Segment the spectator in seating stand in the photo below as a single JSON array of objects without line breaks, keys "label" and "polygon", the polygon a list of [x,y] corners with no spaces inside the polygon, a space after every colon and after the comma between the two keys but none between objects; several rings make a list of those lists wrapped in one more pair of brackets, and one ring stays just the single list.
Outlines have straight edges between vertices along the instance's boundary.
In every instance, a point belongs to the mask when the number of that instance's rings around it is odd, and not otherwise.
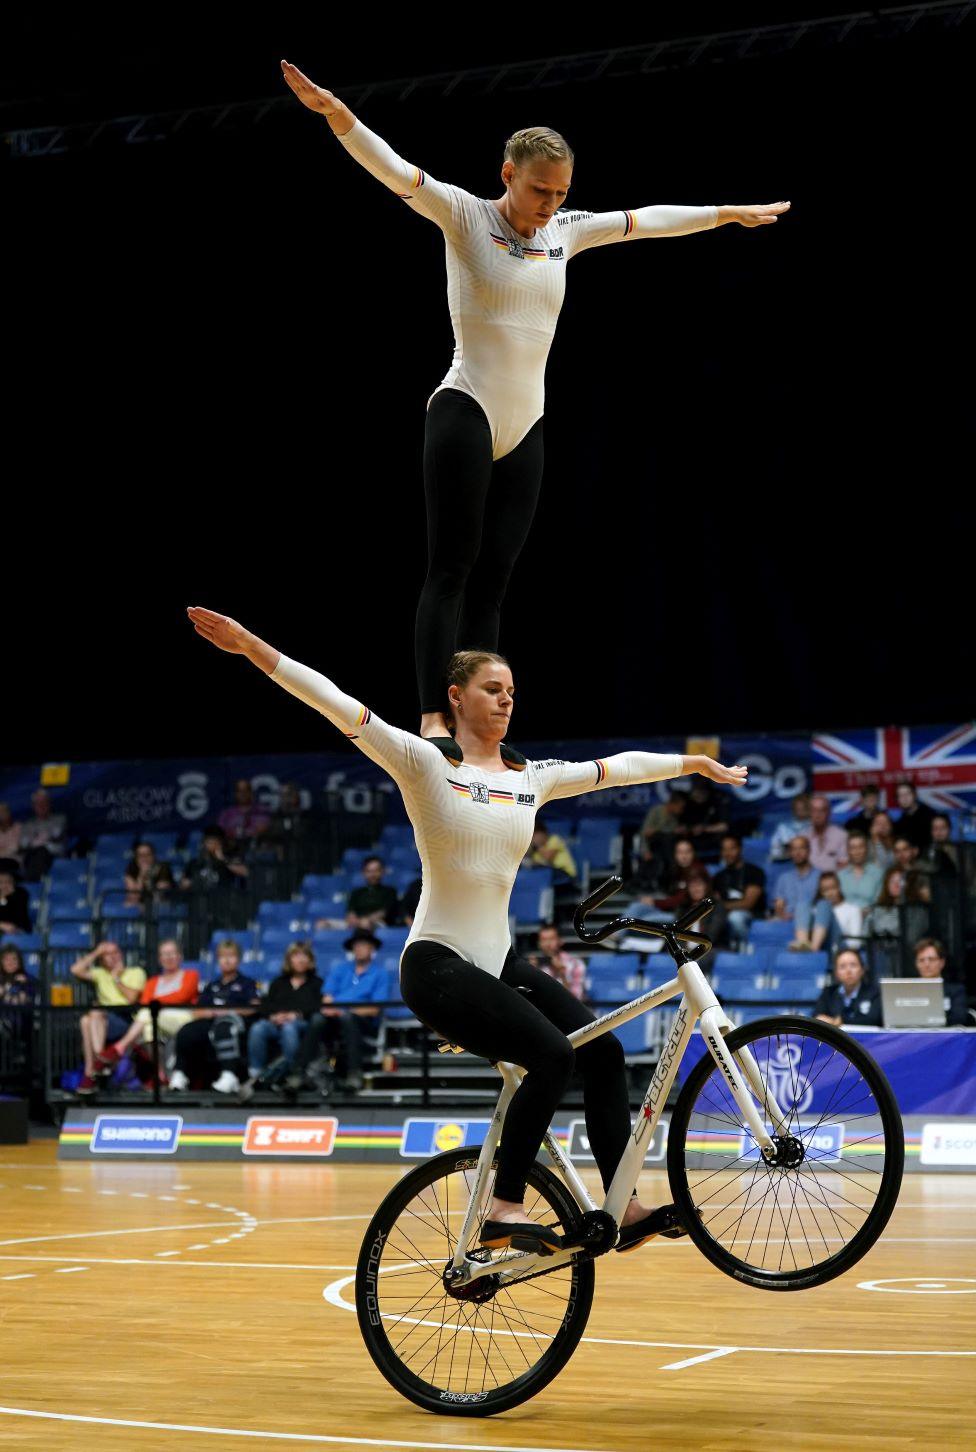
[{"label": "spectator in seating stand", "polygon": [[917,867],[937,877],[957,877],[959,866],[958,848],[951,842],[951,822],[949,817],[942,813],[934,813],[931,822],[931,840],[928,846],[920,851]]},{"label": "spectator in seating stand", "polygon": [[80,1022],[84,1060],[84,1071],[76,1092],[83,1097],[95,1092],[96,1061],[107,1044],[114,1044],[129,1031],[132,1021],[132,1009],[138,1002],[147,979],[143,967],[127,964],[118,943],[106,940],[71,964],[70,973],[77,979],[90,984],[94,991],[97,1005],[82,1016]]},{"label": "spectator in seating stand", "polygon": [[31,921],[28,892],[22,887],[18,886],[12,872],[0,869],[0,933],[5,934],[27,933],[31,931]]},{"label": "spectator in seating stand", "polygon": [[283,858],[286,846],[304,840],[306,833],[306,822],[300,791],[294,783],[284,783],[280,790],[277,809],[271,814],[268,826],[262,837],[262,844],[276,848],[279,856]]},{"label": "spectator in seating stand", "polygon": [[139,842],[134,846],[133,855],[125,869],[124,882],[126,892],[125,905],[136,905],[167,901],[174,887],[172,872],[168,864],[158,862],[154,848],[149,843]]},{"label": "spectator in seating stand", "polygon": [[880,1027],[882,1022],[879,994],[867,974],[866,966],[858,950],[845,947],[837,954],[834,965],[834,982],[823,990],[813,1008],[811,1016],[838,1027],[856,1025]]},{"label": "spectator in seating stand", "polygon": [[928,881],[929,873],[926,865],[921,861],[919,848],[910,840],[899,833],[894,840],[894,866],[900,868],[906,877],[913,875],[919,879],[919,900],[929,902],[931,894]]},{"label": "spectator in seating stand", "polygon": [[910,781],[899,782],[896,788],[896,801],[902,813],[894,824],[896,836],[902,836],[913,842],[920,852],[929,845],[931,838],[931,825],[934,812],[926,804],[919,802],[916,789]]},{"label": "spectator in seating stand", "polygon": [[406,925],[411,926],[417,911],[422,890],[422,878],[418,876],[409,883],[402,896],[399,903],[398,916]]},{"label": "spectator in seating stand", "polygon": [[810,815],[810,796],[802,792],[792,799],[790,818],[778,824],[773,832],[770,845],[770,860],[774,862],[785,862],[789,860],[789,845],[795,836],[809,836],[811,830]]},{"label": "spectator in seating stand", "polygon": [[0,802],[0,868],[7,868],[19,874],[21,863],[21,824],[13,820],[9,805],[5,802]]},{"label": "spectator in seating stand", "polygon": [[688,837],[703,851],[708,851],[708,844],[729,830],[729,824],[719,797],[707,779],[696,777],[688,793],[681,828],[682,835]]},{"label": "spectator in seating stand", "polygon": [[858,828],[848,832],[848,865],[837,873],[844,901],[866,909],[875,903],[881,890],[883,879],[882,869],[869,860],[869,841],[866,833]]},{"label": "spectator in seating stand", "polygon": [[800,904],[795,917],[795,936],[788,946],[792,950],[809,950],[818,951],[825,947],[829,953],[835,953],[843,946],[860,945],[863,929],[863,907],[846,901],[842,892],[838,873],[828,871],[820,875],[817,896],[811,908]]},{"label": "spectator in seating stand", "polygon": [[938,939],[927,937],[916,942],[914,947],[915,970],[918,977],[923,979],[942,978],[944,986],[944,1003],[947,1027],[962,1026],[973,1027],[973,1021],[969,1012],[965,987],[960,983],[946,982],[947,956],[944,945]]},{"label": "spectator in seating stand", "polygon": [[792,866],[778,874],[774,890],[774,918],[781,920],[795,920],[799,907],[812,908],[818,890],[819,874],[810,862],[810,840],[805,836],[797,836],[790,842],[790,857]]},{"label": "spectator in seating stand", "polygon": [[869,838],[872,822],[880,807],[880,790],[876,785],[868,783],[860,789],[860,800],[858,812],[851,817],[843,825],[849,836],[852,832],[859,831]]},{"label": "spectator in seating stand", "polygon": [[[272,980],[267,993],[260,1005],[260,1016],[254,1024],[248,1038],[248,1081],[242,1088],[243,1097],[248,1098],[256,1088],[269,1087],[290,1072],[299,1055],[306,1025],[318,1011],[323,990],[322,980],[316,971],[316,957],[307,943],[293,942],[285,953],[281,972]],[[278,1057],[268,1065],[272,1049],[278,1049]]]},{"label": "spectator in seating stand", "polygon": [[566,881],[574,882],[578,875],[575,861],[565,841],[558,835],[550,832],[542,819],[537,816],[529,849],[523,862],[524,867],[550,867],[558,874],[562,874]]},{"label": "spectator in seating stand", "polygon": [[697,858],[695,846],[689,838],[683,836],[675,839],[673,847],[673,858],[664,875],[664,879],[658,892],[650,894],[650,898],[656,908],[666,912],[673,911],[682,905],[686,897],[688,878],[694,872],[708,876],[704,864]]},{"label": "spectator in seating stand", "polygon": [[[866,914],[863,931],[870,940],[872,957],[878,975],[898,973],[904,913],[907,920],[907,935],[911,938],[921,936],[928,924],[927,902],[928,888],[917,871],[905,871],[900,865],[893,865],[885,873],[882,889],[877,902]],[[912,908],[915,912],[904,912]]]},{"label": "spectator in seating stand", "polygon": [[811,798],[810,860],[813,867],[819,871],[835,871],[847,864],[847,834],[844,828],[830,822],[831,807],[827,797],[818,794]]},{"label": "spectator in seating stand", "polygon": [[[714,906],[707,916],[690,923],[690,931],[702,933],[712,941],[713,949],[698,961],[703,970],[709,971],[713,965],[714,954],[728,942],[728,915],[722,900],[714,898]],[[706,873],[694,872],[689,875],[687,886],[687,900],[682,909],[697,903],[710,896],[710,883]]]},{"label": "spectator in seating stand", "polygon": [[890,815],[885,811],[879,811],[875,816],[871,824],[869,839],[869,860],[880,868],[884,872],[894,864],[894,833]]},{"label": "spectator in seating stand", "polygon": [[765,892],[766,880],[764,870],[744,860],[741,839],[734,833],[728,832],[722,837],[720,850],[722,866],[712,877],[711,895],[720,899],[727,914],[730,934],[734,942],[742,944],[747,941],[753,918],[765,916],[766,904]]},{"label": "spectator in seating stand", "polygon": [[583,1001],[586,991],[586,966],[582,959],[566,952],[558,930],[554,924],[544,924],[539,928],[536,953],[529,955],[529,961],[543,972],[559,981],[578,999]]},{"label": "spectator in seating stand", "polygon": [[223,833],[220,828],[212,826],[205,828],[199,856],[188,866],[180,885],[182,890],[200,893],[208,893],[218,889],[239,886],[248,875],[248,868],[232,854],[228,854]]},{"label": "spectator in seating stand", "polygon": [[271,824],[268,812],[255,802],[251,783],[244,778],[235,783],[233,805],[226,808],[219,814],[218,823],[227,840],[246,844],[262,836]]},{"label": "spectator in seating stand", "polygon": [[373,929],[384,923],[392,922],[396,915],[398,902],[396,890],[393,886],[383,882],[384,864],[378,854],[366,857],[362,867],[363,885],[352,890],[347,901],[347,926]]},{"label": "spectator in seating stand", "polygon": [[[36,996],[37,985],[27,972],[20,949],[11,944],[5,944],[0,950],[0,1010],[32,1007]],[[0,1023],[12,1029],[11,1016],[3,1012],[0,1016]]]},{"label": "spectator in seating stand", "polygon": [[352,961],[335,965],[327,976],[319,1009],[309,1020],[293,1071],[286,1080],[286,1087],[294,1092],[302,1087],[309,1066],[317,1056],[323,1043],[327,1054],[337,1053],[337,1067],[342,1068],[337,1087],[346,1092],[354,1092],[364,1087],[362,1070],[365,1043],[374,1043],[380,1020],[380,1004],[387,1001],[387,976],[373,960],[382,943],[369,928],[356,928],[344,944],[345,951],[352,954]]},{"label": "spectator in seating stand", "polygon": [[[641,853],[641,862],[645,864],[657,864],[662,868],[671,857],[672,842],[675,834],[680,832],[686,805],[686,793],[671,789],[665,800],[650,807],[644,818],[640,831]],[[639,874],[643,877],[651,874],[639,868]]]},{"label": "spectator in seating stand", "polygon": [[255,981],[240,971],[241,955],[239,945],[232,939],[226,939],[217,945],[216,953],[219,976],[204,987],[199,996],[192,1020],[180,1029],[175,1040],[175,1067],[170,1076],[169,1089],[176,1091],[186,1090],[194,1078],[204,1078],[218,1093],[237,1093],[241,1087],[240,1072],[244,1068],[247,1019],[254,1014],[259,1004],[259,991]]},{"label": "spectator in seating stand", "polygon": [[155,1003],[162,1005],[158,1015],[158,1036],[161,1044],[174,1036],[193,1017],[190,1006],[197,1002],[199,990],[199,976],[196,969],[183,967],[180,947],[174,939],[165,939],[158,947],[159,973],[148,980],[139,997],[140,1007],[132,1023],[118,1040],[106,1046],[95,1058],[95,1074],[110,1072],[130,1048],[142,1051],[150,1048],[153,1038],[152,1016],[148,1004]]},{"label": "spectator in seating stand", "polygon": [[45,789],[39,789],[33,793],[31,800],[35,814],[22,825],[20,841],[24,877],[29,881],[36,881],[49,871],[54,858],[62,855],[65,849],[66,819],[64,815],[52,812],[50,795]]}]

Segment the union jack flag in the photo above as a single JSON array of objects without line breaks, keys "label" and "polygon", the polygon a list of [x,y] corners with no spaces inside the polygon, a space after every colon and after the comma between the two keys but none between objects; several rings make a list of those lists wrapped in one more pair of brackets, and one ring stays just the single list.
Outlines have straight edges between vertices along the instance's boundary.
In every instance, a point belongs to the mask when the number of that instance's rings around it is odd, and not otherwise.
[{"label": "union jack flag", "polygon": [[895,727],[847,732],[843,734],[813,734],[813,789],[830,797],[838,814],[856,808],[860,787],[873,783],[881,789],[881,807],[895,807],[895,787],[900,780],[914,783],[920,800],[936,810],[976,809],[976,721],[953,727]]}]

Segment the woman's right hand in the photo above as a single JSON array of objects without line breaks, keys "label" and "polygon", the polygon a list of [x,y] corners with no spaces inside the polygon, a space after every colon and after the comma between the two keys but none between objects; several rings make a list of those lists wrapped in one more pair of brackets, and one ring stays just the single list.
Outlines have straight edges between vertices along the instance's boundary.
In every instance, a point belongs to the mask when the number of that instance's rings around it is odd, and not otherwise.
[{"label": "woman's right hand", "polygon": [[188,607],[187,612],[196,632],[222,650],[231,653],[244,653],[251,634],[235,620],[202,607]]},{"label": "woman's right hand", "polygon": [[341,103],[333,93],[317,86],[295,66],[283,59],[280,64],[285,81],[296,96],[306,107],[327,117],[336,114],[341,108]]}]

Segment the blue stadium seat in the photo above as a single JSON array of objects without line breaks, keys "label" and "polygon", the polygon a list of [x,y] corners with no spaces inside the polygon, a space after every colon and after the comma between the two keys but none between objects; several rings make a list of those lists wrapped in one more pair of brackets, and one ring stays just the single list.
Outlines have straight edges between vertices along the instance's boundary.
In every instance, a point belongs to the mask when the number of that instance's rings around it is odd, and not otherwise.
[{"label": "blue stadium seat", "polygon": [[48,934],[49,963],[53,979],[67,979],[69,966],[82,954],[90,950],[92,943],[91,926],[78,923],[65,923],[54,926]]},{"label": "blue stadium seat", "polygon": [[283,927],[272,925],[261,932],[260,939],[260,948],[265,954],[282,960],[285,953],[294,942],[304,942],[308,940],[308,933],[292,931],[287,925]]},{"label": "blue stadium seat", "polygon": [[650,1020],[648,1015],[644,1014],[615,1028],[613,1032],[620,1041],[624,1049],[625,1054],[631,1055],[643,1053],[647,1046],[647,1038]]},{"label": "blue stadium seat", "polygon": [[92,915],[92,908],[87,895],[79,895],[76,891],[70,895],[49,897],[46,912],[48,923],[89,922]]},{"label": "blue stadium seat", "polygon": [[402,846],[411,846],[415,840],[412,826],[408,823],[388,823],[383,826],[378,841],[378,850],[380,854],[391,853],[396,848]]},{"label": "blue stadium seat", "polygon": [[350,929],[346,928],[320,929],[312,932],[311,939],[312,945],[317,957],[322,958],[334,953],[341,953],[343,949],[343,944],[349,936]]},{"label": "blue stadium seat", "polygon": [[259,905],[257,913],[257,923],[263,933],[270,929],[289,931],[294,935],[308,933],[310,925],[309,920],[310,915],[303,904],[290,901],[264,901]]},{"label": "blue stadium seat", "polygon": [[729,1014],[737,1026],[743,1026],[761,1019],[775,1017],[788,1011],[787,1005],[780,1003],[770,1003],[749,1007],[737,1007]]},{"label": "blue stadium seat", "polygon": [[768,866],[769,853],[771,842],[771,837],[763,836],[744,839],[742,843],[742,853],[745,861],[761,868],[765,871]]},{"label": "blue stadium seat", "polygon": [[332,874],[309,874],[304,877],[301,886],[302,897],[307,901],[318,898],[345,899],[350,889],[350,883],[346,873],[334,873]]},{"label": "blue stadium seat", "polygon": [[743,971],[758,973],[765,971],[765,963],[761,964],[756,961],[756,955],[744,955],[726,950],[721,950],[714,954],[711,967],[712,974],[720,977],[723,972],[739,973]]},{"label": "blue stadium seat", "polygon": [[95,840],[94,850],[96,857],[106,856],[115,858],[122,857],[131,857],[134,839],[131,833],[99,834]]},{"label": "blue stadium seat", "polygon": [[33,932],[31,933],[23,933],[9,934],[0,936],[0,948],[10,946],[18,948],[25,956],[29,953],[38,953],[43,950],[43,936],[39,933]]},{"label": "blue stadium seat", "polygon": [[811,1004],[815,1003],[820,996],[821,984],[815,980],[804,982],[797,980],[782,980],[778,981],[778,991],[781,999],[788,999],[798,1012],[803,1012]]},{"label": "blue stadium seat", "polygon": [[773,919],[756,919],[751,925],[749,933],[749,944],[762,945],[771,944],[785,946],[794,937],[794,927],[792,921],[788,920],[784,921]]},{"label": "blue stadium seat", "polygon": [[408,927],[399,925],[395,926],[380,925],[375,931],[382,944],[381,952],[385,954],[394,954],[398,956],[403,951],[409,931]]},{"label": "blue stadium seat", "polygon": [[384,857],[384,863],[388,868],[415,867],[419,870],[420,858],[416,845],[412,842],[396,846]]},{"label": "blue stadium seat", "polygon": [[342,857],[342,870],[353,879],[356,884],[362,881],[361,875],[363,863],[367,857],[374,855],[371,849],[352,847],[344,850]]},{"label": "blue stadium seat", "polygon": [[304,906],[304,914],[307,921],[313,925],[319,919],[341,919],[345,917],[346,911],[346,894],[336,894],[325,896],[317,896],[306,899]]},{"label": "blue stadium seat", "polygon": [[415,866],[402,867],[396,867],[386,874],[385,882],[394,887],[398,895],[402,897],[406,890],[421,874],[419,861]]},{"label": "blue stadium seat", "polygon": [[820,981],[828,971],[829,965],[828,953],[822,951],[814,952],[781,952],[776,953],[768,967],[768,971],[784,982],[792,982],[798,980]]},{"label": "blue stadium seat", "polygon": [[618,865],[621,849],[621,823],[618,817],[584,817],[579,821],[574,851],[578,863],[586,862],[592,870]]},{"label": "blue stadium seat", "polygon": [[535,926],[551,917],[552,911],[552,870],[548,868],[521,869],[517,875],[511,898],[510,911],[520,926]]},{"label": "blue stadium seat", "polygon": [[722,1002],[735,1000],[762,1001],[767,992],[760,975],[728,969],[720,973],[713,973],[712,986]]},{"label": "blue stadium seat", "polygon": [[72,859],[56,859],[52,862],[48,878],[49,888],[58,885],[82,883],[87,884],[90,865],[87,858],[76,858]]}]

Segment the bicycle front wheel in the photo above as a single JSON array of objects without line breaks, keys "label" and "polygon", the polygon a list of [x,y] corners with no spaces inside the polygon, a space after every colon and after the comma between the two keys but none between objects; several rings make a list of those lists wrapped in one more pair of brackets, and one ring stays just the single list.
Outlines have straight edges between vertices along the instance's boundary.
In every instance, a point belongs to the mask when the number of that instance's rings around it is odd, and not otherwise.
[{"label": "bicycle front wheel", "polygon": [[766,1089],[786,1118],[784,1126],[775,1127],[767,1105],[757,1104],[762,1118],[776,1139],[775,1162],[767,1160],[743,1120],[726,1077],[706,1051],[683,1086],[669,1129],[668,1168],[672,1196],[692,1240],[715,1265],[735,1278],[766,1290],[795,1290],[822,1284],[851,1268],[874,1244],[891,1215],[901,1183],[904,1155],[902,1120],[888,1080],[873,1058],[852,1038],[826,1023],[786,1015],[757,1022],[729,1033],[724,1042],[742,1071],[742,1050],[750,1051]]},{"label": "bicycle front wheel", "polygon": [[[355,1284],[359,1326],[371,1356],[384,1377],[404,1396],[428,1410],[448,1415],[484,1416],[507,1410],[534,1396],[563,1368],[582,1336],[591,1307],[594,1284],[593,1262],[573,1260],[551,1271],[503,1283],[493,1274],[472,1283],[467,1294],[449,1294],[443,1275],[453,1255],[475,1179],[479,1148],[463,1148],[436,1156],[408,1173],[387,1195],[366,1232],[358,1262]],[[524,1207],[530,1218],[564,1231],[579,1220],[580,1207],[555,1175],[541,1164],[531,1166]],[[476,1258],[502,1266],[505,1253],[478,1250],[476,1234],[473,1248]]]}]

